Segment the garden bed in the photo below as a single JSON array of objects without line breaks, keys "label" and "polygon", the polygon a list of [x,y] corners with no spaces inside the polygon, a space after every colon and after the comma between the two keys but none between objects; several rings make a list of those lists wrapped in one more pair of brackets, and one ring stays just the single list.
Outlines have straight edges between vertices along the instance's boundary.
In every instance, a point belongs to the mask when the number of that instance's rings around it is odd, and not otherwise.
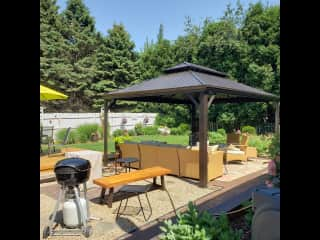
[{"label": "garden bed", "polygon": [[[241,240],[250,240],[251,238],[251,228],[252,212],[251,208],[249,208],[242,211],[231,214],[228,215],[229,224],[233,230],[242,230],[243,234],[242,235]],[[230,211],[231,212],[239,210],[244,207],[243,205],[239,205],[239,206],[235,208]]]}]

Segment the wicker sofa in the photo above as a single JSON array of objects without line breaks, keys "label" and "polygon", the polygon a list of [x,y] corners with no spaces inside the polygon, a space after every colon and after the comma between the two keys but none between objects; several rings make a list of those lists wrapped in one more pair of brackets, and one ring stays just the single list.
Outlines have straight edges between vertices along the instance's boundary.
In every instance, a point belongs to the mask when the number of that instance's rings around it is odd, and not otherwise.
[{"label": "wicker sofa", "polygon": [[[119,144],[121,152],[122,157],[137,157],[140,161],[132,165],[132,167],[138,168],[142,169],[155,166],[161,166],[167,168],[171,170],[173,175],[199,179],[199,151],[196,149],[188,149],[182,146],[178,145],[155,143],[150,144],[142,143],[122,143],[124,144]],[[223,151],[208,151],[208,181],[223,175]]]}]

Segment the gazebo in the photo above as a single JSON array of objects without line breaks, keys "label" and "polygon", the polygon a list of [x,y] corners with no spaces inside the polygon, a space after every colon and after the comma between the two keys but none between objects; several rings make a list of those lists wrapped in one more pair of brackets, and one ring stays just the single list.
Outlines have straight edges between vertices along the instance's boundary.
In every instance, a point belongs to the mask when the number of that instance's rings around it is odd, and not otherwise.
[{"label": "gazebo", "polygon": [[[192,137],[198,132],[199,144],[199,155],[200,163],[199,165],[200,187],[207,187],[207,173],[208,175],[207,164],[208,160],[207,149],[208,113],[208,108],[214,104],[225,103],[256,102],[275,102],[276,107],[275,118],[275,130],[279,133],[279,119],[280,97],[255,88],[234,81],[227,78],[227,74],[213,69],[185,62],[164,70],[163,75],[142,82],[126,88],[110,92],[105,95],[104,114],[104,161],[108,161],[107,146],[108,139],[107,134],[108,111],[116,102],[116,100],[137,101],[162,103],[181,104],[188,105],[190,108]],[[197,125],[197,114],[199,118]]]}]

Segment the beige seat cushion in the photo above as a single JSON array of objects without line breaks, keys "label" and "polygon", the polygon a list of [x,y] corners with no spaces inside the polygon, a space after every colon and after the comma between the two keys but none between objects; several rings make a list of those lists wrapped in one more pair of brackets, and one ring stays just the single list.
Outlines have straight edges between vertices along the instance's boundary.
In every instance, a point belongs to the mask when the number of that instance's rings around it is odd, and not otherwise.
[{"label": "beige seat cushion", "polygon": [[246,153],[244,151],[238,150],[227,150],[227,153],[230,154],[236,154],[243,155]]},{"label": "beige seat cushion", "polygon": [[214,146],[210,146],[211,151],[214,152],[212,151],[217,151],[219,147],[219,145],[212,145]]}]

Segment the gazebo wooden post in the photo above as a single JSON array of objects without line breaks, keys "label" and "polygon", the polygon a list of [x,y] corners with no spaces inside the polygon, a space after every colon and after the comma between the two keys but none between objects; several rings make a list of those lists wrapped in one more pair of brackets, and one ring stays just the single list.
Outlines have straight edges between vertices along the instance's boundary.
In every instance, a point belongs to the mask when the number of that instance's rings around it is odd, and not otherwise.
[{"label": "gazebo wooden post", "polygon": [[280,133],[280,123],[279,125],[280,121],[280,102],[276,102],[275,105],[276,110],[275,111],[275,132],[276,134]]},{"label": "gazebo wooden post", "polygon": [[108,129],[108,117],[109,105],[110,107],[108,100],[105,100],[104,103],[104,151],[103,160],[104,164],[107,164],[108,162],[108,135],[107,137]]},{"label": "gazebo wooden post", "polygon": [[200,162],[199,167],[200,187],[207,187],[208,179],[208,161],[207,142],[208,120],[208,96],[207,94],[202,92],[200,95],[200,100],[199,125],[199,158]]},{"label": "gazebo wooden post", "polygon": [[193,104],[192,103],[190,107],[191,123],[191,146],[195,145],[196,141],[195,140],[195,135],[197,131],[197,127],[196,110],[196,106]]}]

